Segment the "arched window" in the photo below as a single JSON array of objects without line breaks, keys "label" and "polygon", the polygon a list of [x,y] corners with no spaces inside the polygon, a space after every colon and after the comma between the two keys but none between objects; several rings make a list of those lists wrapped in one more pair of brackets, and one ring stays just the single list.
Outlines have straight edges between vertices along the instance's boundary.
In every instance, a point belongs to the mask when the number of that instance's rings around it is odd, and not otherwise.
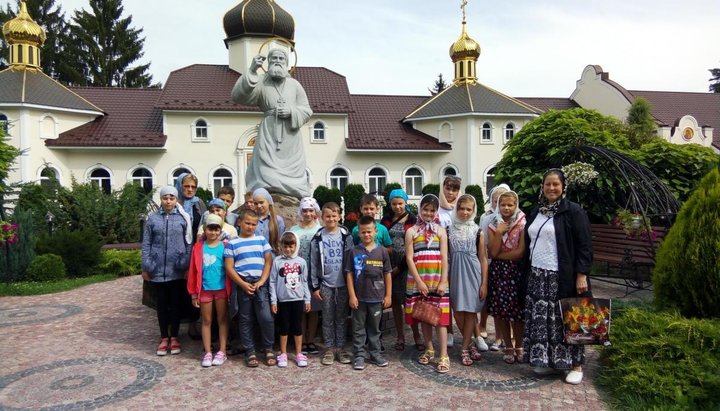
[{"label": "arched window", "polygon": [[504,132],[504,140],[506,143],[511,140],[514,136],[515,132],[515,127],[513,123],[508,123],[505,125]]},{"label": "arched window", "polygon": [[56,120],[52,115],[47,114],[41,117],[39,126],[40,138],[47,139],[53,139],[57,138],[57,124]]},{"label": "arched window", "polygon": [[369,171],[368,176],[368,188],[370,193],[382,192],[387,182],[387,176],[385,170],[380,167],[374,167]]},{"label": "arched window", "polygon": [[201,119],[200,119],[195,122],[194,127],[194,133],[193,135],[195,139],[204,140],[208,138],[208,124],[205,120]]},{"label": "arched window", "polygon": [[481,143],[492,143],[492,125],[488,122],[483,123],[483,124],[481,128]]},{"label": "arched window", "polygon": [[423,177],[423,173],[418,167],[412,167],[407,169],[404,176],[405,186],[406,193],[410,196],[422,196],[422,188],[424,184]]},{"label": "arched window", "polygon": [[325,125],[321,122],[319,121],[313,124],[313,135],[312,142],[325,142]]},{"label": "arched window", "polygon": [[447,166],[443,171],[442,177],[443,176],[457,176],[458,174],[457,170],[453,167],[451,166]]},{"label": "arched window", "polygon": [[131,178],[131,182],[134,184],[140,185],[146,193],[150,193],[153,188],[153,177],[151,171],[143,167],[139,167],[133,171]]},{"label": "arched window", "polygon": [[213,189],[213,193],[217,193],[222,187],[227,186],[233,186],[233,177],[231,171],[225,168],[218,168],[213,174],[212,179]]},{"label": "arched window", "polygon": [[49,186],[53,180],[59,179],[58,172],[54,168],[50,167],[46,167],[41,171],[39,179],[41,186]]},{"label": "arched window", "polygon": [[181,168],[176,169],[173,173],[172,185],[175,186],[177,185],[177,179],[181,174],[186,173],[193,173],[188,169],[183,167],[179,167]]},{"label": "arched window", "polygon": [[0,114],[0,133],[1,131],[4,136],[8,136],[9,127],[9,123],[8,118],[5,114]]},{"label": "arched window", "polygon": [[111,177],[109,171],[103,168],[95,168],[90,174],[90,182],[100,188],[104,193],[109,194],[111,193]]},{"label": "arched window", "polygon": [[488,195],[489,197],[490,192],[495,185],[495,180],[494,182],[495,174],[495,167],[491,167],[486,173],[485,180],[486,195]]},{"label": "arched window", "polygon": [[347,171],[343,168],[337,167],[331,171],[330,176],[330,184],[331,188],[338,188],[342,193],[349,182],[349,175]]}]

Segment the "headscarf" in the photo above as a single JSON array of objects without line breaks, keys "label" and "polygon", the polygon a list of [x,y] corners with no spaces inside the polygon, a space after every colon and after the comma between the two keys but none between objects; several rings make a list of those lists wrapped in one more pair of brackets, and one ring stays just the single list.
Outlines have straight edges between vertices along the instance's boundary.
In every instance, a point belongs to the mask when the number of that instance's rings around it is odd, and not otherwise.
[{"label": "headscarf", "polygon": [[499,223],[504,222],[504,220],[500,212],[500,200],[503,197],[510,196],[514,197],[516,204],[516,208],[508,223],[508,231],[502,235],[503,246],[508,250],[511,250],[515,248],[519,242],[520,235],[524,235],[525,219],[525,214],[520,210],[519,203],[519,197],[517,193],[511,190],[504,193],[500,194],[497,205],[494,211],[495,215],[495,220],[490,227],[494,232]]},{"label": "headscarf", "polygon": [[269,205],[273,205],[274,203],[272,197],[266,188],[259,188],[253,191],[253,198],[257,196],[262,196],[267,201]]},{"label": "headscarf", "polygon": [[459,198],[459,194],[453,203],[450,203],[445,197],[443,187],[444,189],[445,182],[449,179],[457,179],[460,185],[460,194],[462,191],[461,189],[462,185],[462,179],[458,176],[454,176],[448,175],[443,178],[443,181],[440,187],[439,194],[439,207],[449,211],[454,209],[456,205]]},{"label": "headscarf", "polygon": [[405,201],[406,205],[405,207],[406,211],[406,213],[410,213],[412,211],[411,210],[408,203],[408,196],[406,192],[402,189],[394,189],[389,193],[388,198],[388,204],[390,204],[393,198],[401,198]]},{"label": "headscarf", "polygon": [[511,189],[508,184],[503,183],[498,185],[497,185],[492,188],[489,194],[487,201],[490,205],[491,206],[489,211],[494,213],[494,208],[492,204],[492,198],[496,191],[500,189],[504,189],[507,191],[511,191]]},{"label": "headscarf", "polygon": [[[280,244],[281,250],[282,251],[283,244],[282,243],[282,239],[285,235],[286,234],[290,234],[294,236],[296,246],[294,252],[291,256],[290,258],[295,258],[299,255],[300,247],[300,240],[298,235],[294,231],[286,230],[281,236]],[[284,254],[280,253],[280,254],[284,256]]]},{"label": "headscarf", "polygon": [[466,199],[469,199],[472,203],[473,207],[473,211],[467,220],[461,220],[457,214],[457,205],[455,208],[451,213],[452,224],[450,227],[451,235],[455,238],[465,240],[476,235],[477,231],[477,225],[474,220],[477,214],[477,206],[475,198],[469,194],[464,194],[458,198],[457,204],[458,205]]},{"label": "headscarf", "polygon": [[[425,234],[425,239],[428,247],[432,242],[433,238],[438,232],[440,227],[438,215],[439,209],[439,198],[433,194],[426,194],[421,198],[417,221],[416,222],[416,227],[415,238],[421,233]],[[424,205],[431,202],[436,206],[436,212],[431,221],[425,221],[423,220],[421,211]]]},{"label": "headscarf", "polygon": [[318,202],[314,198],[310,197],[303,197],[300,202],[298,209],[298,217],[300,221],[302,221],[303,215],[302,210],[307,209],[314,209],[316,212],[316,220],[320,215],[321,211]]},{"label": "headscarf", "polygon": [[186,223],[185,234],[185,241],[188,245],[192,244],[193,240],[192,220],[191,216],[185,211],[182,205],[179,202],[175,205],[178,212],[184,219]]},{"label": "headscarf", "polygon": [[178,196],[178,192],[176,188],[172,186],[165,186],[161,188],[159,193],[160,197],[161,198],[167,195],[171,195],[177,198]]},{"label": "headscarf", "polygon": [[186,177],[192,175],[189,173],[183,173],[178,176],[176,183],[176,187],[177,191],[180,195],[178,197],[178,204],[180,204],[184,210],[190,217],[190,221],[192,222],[193,216],[192,210],[193,206],[201,201],[199,197],[195,196],[189,198],[184,196],[183,187],[183,181]]},{"label": "headscarf", "polygon": [[[565,176],[561,169],[554,168],[547,171],[543,174],[538,202],[539,208],[539,212],[549,218],[553,218],[561,202],[566,196],[566,187]],[[558,175],[562,184],[562,192],[560,198],[551,204],[544,195],[544,181],[549,174],[554,174]]]}]

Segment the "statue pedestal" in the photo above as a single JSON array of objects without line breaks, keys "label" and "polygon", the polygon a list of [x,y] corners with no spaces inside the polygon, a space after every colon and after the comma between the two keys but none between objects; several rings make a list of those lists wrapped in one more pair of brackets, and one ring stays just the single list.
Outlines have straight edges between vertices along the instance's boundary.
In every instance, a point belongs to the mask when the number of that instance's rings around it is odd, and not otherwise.
[{"label": "statue pedestal", "polygon": [[276,214],[284,218],[286,230],[288,230],[297,223],[297,215],[300,202],[298,198],[284,194],[272,193],[271,195],[273,199],[274,204],[273,204]]}]

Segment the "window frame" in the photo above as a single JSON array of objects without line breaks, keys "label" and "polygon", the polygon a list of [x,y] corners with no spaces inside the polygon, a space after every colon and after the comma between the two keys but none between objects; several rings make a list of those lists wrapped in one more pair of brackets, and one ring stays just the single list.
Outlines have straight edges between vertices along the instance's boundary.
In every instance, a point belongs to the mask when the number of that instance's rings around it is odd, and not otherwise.
[{"label": "window frame", "polygon": [[[340,165],[336,165],[328,171],[328,187],[333,188],[338,188],[340,191],[342,193],[349,183],[350,185],[351,172],[345,167]],[[343,172],[346,174],[343,176],[337,176],[332,174],[338,170]],[[346,180],[344,186],[339,181],[344,178]],[[338,180],[338,185],[335,184],[335,180]]]},{"label": "window frame", "polygon": [[[384,189],[388,182],[388,176],[389,174],[387,169],[379,164],[375,164],[367,170],[366,179],[366,186],[368,190],[368,193],[377,193],[384,192]],[[373,170],[378,170],[382,172],[382,176],[378,175],[372,175]],[[383,179],[382,188],[379,188],[378,180]],[[373,188],[373,184],[375,185],[374,190]]]},{"label": "window frame", "polygon": [[[213,195],[216,195],[220,188],[227,186],[235,187],[235,174],[232,169],[224,165],[221,165],[210,171],[210,179]],[[217,173],[221,171],[226,171],[230,176],[216,176],[216,172]],[[229,179],[229,184],[224,183]]]},{"label": "window frame", "polygon": [[[210,123],[204,118],[198,118],[191,124],[191,137],[193,142],[210,142]],[[204,131],[205,136],[200,136],[198,135],[201,130],[205,130]],[[204,126],[197,124],[201,122],[204,123]]]},{"label": "window frame", "polygon": [[[128,171],[128,181],[134,184],[138,184],[144,189],[147,194],[151,193],[155,185],[156,178],[155,174],[151,168],[143,164],[140,164]],[[135,176],[134,174],[140,170],[144,170],[148,172],[150,176]],[[149,186],[146,186],[146,180],[149,180]]]},{"label": "window frame", "polygon": [[[314,144],[320,144],[327,143],[327,131],[328,127],[323,121],[317,120],[311,125],[310,130],[310,142]],[[322,135],[321,138],[318,138],[317,135],[320,131]],[[316,127],[319,125],[321,128]]]},{"label": "window frame", "polygon": [[[97,165],[88,170],[86,177],[86,181],[92,184],[96,183],[103,192],[107,194],[112,194],[112,186],[113,174],[109,168],[103,165]],[[98,171],[103,171],[107,173],[107,177],[94,177],[93,174]],[[107,184],[103,183],[107,181]]]},{"label": "window frame", "polygon": [[[508,142],[514,137],[516,132],[517,132],[517,128],[516,126],[513,122],[510,122],[506,123],[503,129],[503,137],[504,143]],[[509,132],[513,134],[509,138],[508,135]]]},{"label": "window frame", "polygon": [[[403,172],[403,185],[408,197],[416,199],[422,197],[422,189],[425,184],[425,171],[419,166],[415,164],[407,167]],[[414,181],[410,184],[408,184],[408,178],[412,178],[414,180],[419,178],[419,184],[411,189],[411,185],[415,185],[418,183]],[[407,174],[412,170],[417,170],[419,173],[419,175],[411,175]]]},{"label": "window frame", "polygon": [[[480,128],[480,144],[493,144],[494,140],[493,133],[494,127],[490,121],[484,121]],[[488,135],[486,139],[485,135],[486,131]]]}]

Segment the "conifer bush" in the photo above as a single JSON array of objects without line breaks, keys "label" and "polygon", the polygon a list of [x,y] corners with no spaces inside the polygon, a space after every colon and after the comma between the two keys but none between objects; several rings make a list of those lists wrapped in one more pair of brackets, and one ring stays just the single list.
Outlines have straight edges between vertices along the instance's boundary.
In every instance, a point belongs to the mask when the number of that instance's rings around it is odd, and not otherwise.
[{"label": "conifer bush", "polygon": [[85,229],[76,231],[60,230],[54,232],[52,236],[43,235],[38,241],[36,248],[36,253],[41,254],[52,253],[60,256],[65,264],[69,277],[83,277],[93,274],[97,264],[101,261],[101,249],[102,243],[98,235],[91,229]]},{"label": "conifer bush", "polygon": [[342,196],[340,192],[337,188],[330,188],[320,185],[316,187],[313,193],[313,198],[315,198],[321,208],[326,202],[335,202],[342,207]]},{"label": "conifer bush", "polygon": [[61,257],[55,254],[42,254],[33,259],[26,271],[24,280],[37,282],[52,281],[60,280],[66,277],[66,267]]},{"label": "conifer bush", "polygon": [[681,209],[674,224],[658,250],[655,268],[653,272],[653,281],[655,292],[655,302],[658,308],[677,308],[684,316],[705,318],[720,317],[720,172],[715,168],[703,178],[695,191]]}]

